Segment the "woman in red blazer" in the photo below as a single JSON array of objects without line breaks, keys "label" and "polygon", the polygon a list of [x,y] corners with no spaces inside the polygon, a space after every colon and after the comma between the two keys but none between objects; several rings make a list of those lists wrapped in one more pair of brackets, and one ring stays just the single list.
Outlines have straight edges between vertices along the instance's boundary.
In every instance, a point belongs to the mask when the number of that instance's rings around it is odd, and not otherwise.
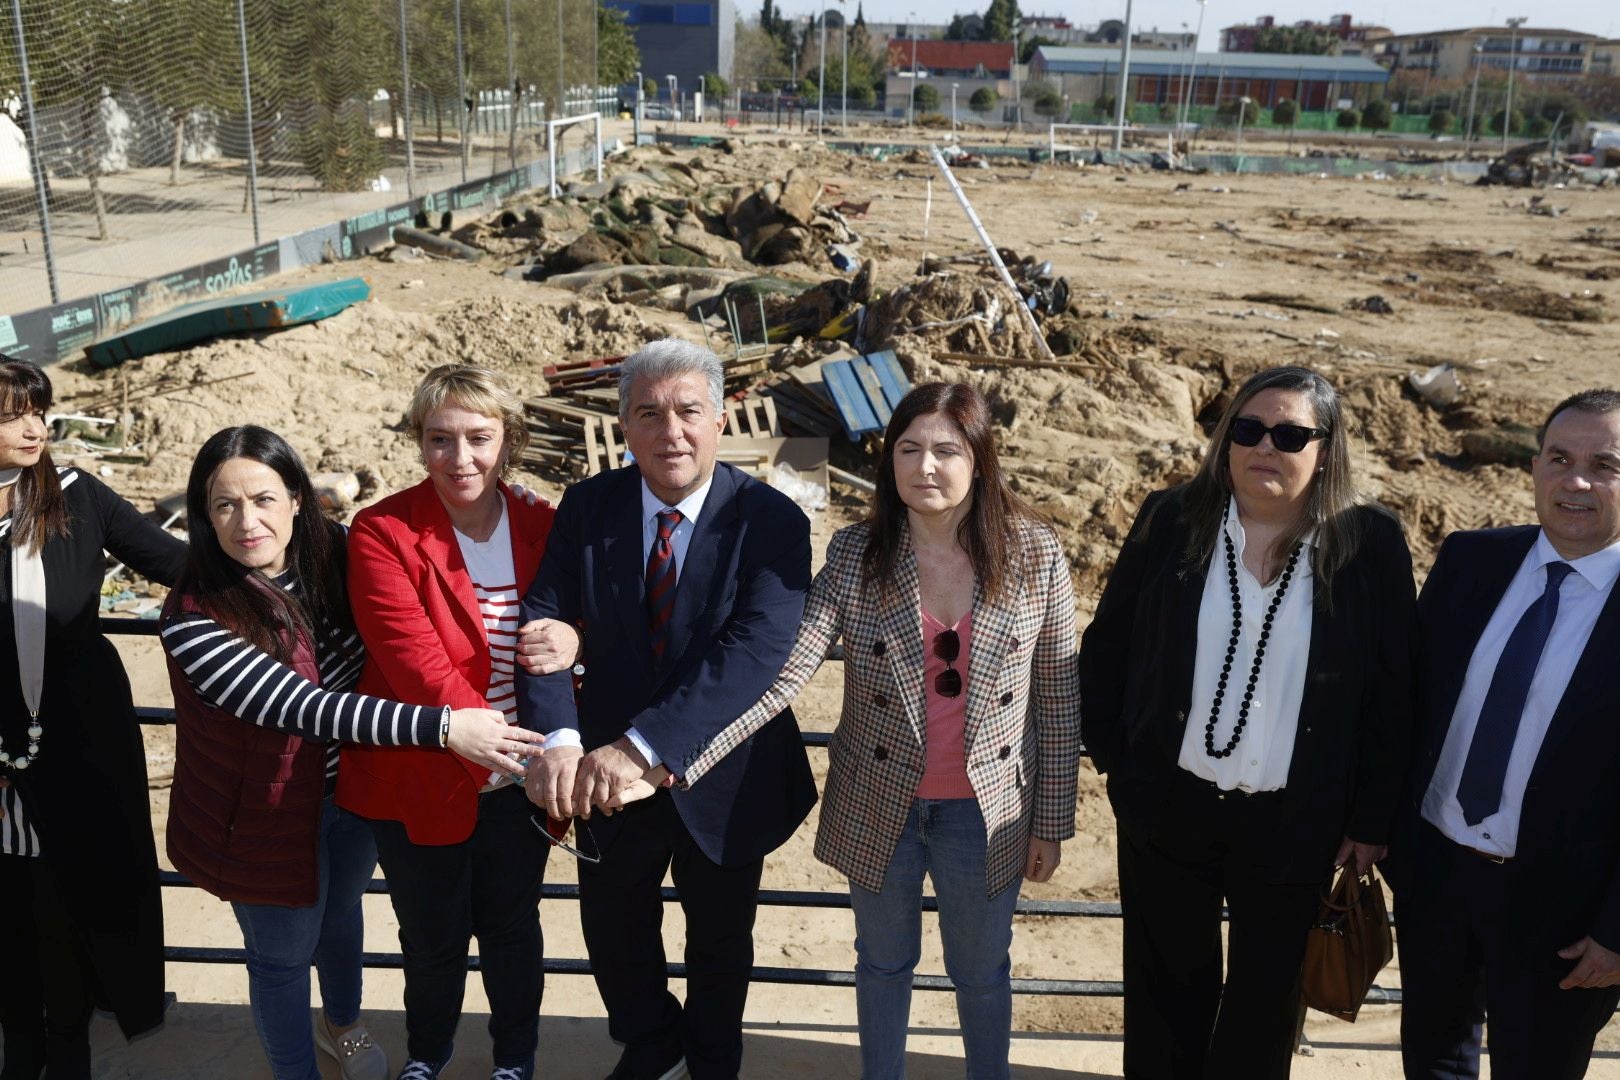
[{"label": "woman in red blazer", "polygon": [[[428,478],[358,513],[348,541],[350,605],[368,653],[359,691],[397,700],[495,708],[517,723],[512,674],[520,600],[541,560],[554,511],[543,502],[532,505],[501,481],[528,440],[520,401],[492,371],[449,364],[428,372],[409,406],[408,417]],[[404,958],[408,1060],[399,1080],[435,1080],[449,1061],[461,1008],[470,937],[478,936],[482,978],[490,1004],[495,1080],[531,1080],[543,979],[538,904],[549,841],[532,823],[523,788],[460,756],[407,747],[345,747],[338,804],[370,821],[398,921]],[[564,665],[571,662],[578,641],[572,630],[552,624]]]}]

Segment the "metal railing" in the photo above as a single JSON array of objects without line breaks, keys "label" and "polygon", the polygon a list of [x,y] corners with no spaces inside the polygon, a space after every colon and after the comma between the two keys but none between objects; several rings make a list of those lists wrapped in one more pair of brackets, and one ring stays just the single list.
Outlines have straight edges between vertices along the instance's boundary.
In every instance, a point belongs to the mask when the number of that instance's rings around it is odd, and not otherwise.
[{"label": "metal railing", "polygon": [[[1019,977],[1011,979],[1013,994],[1070,997],[1123,997],[1123,981]],[[1120,918],[1122,913],[1119,902],[1043,900],[1020,898],[1015,906],[1015,917]],[[754,967],[751,978],[754,982],[812,986],[854,988],[854,971],[795,967]],[[849,910],[851,903],[847,892],[760,889],[759,905],[765,907]],[[165,948],[165,958],[171,962],[243,965],[248,958],[245,949],[172,945]],[[156,636],[159,628],[155,620],[102,617],[101,626],[104,634]],[[590,975],[588,959],[547,957],[542,962],[546,975]],[[136,707],[137,718],[143,725],[171,725],[176,717],[172,709]],[[364,967],[399,970],[404,965],[401,953],[363,953]],[[542,900],[577,901],[580,894],[577,885],[547,884],[542,888]],[[946,975],[914,975],[914,989],[951,992],[955,988]],[[1366,1000],[1368,1004],[1399,1004],[1400,989],[1373,986]],[[805,747],[824,749],[830,744],[830,732],[803,732]],[[165,888],[196,887],[180,873],[167,871],[159,875]],[[367,894],[386,894],[390,890],[385,879],[372,879]],[[670,978],[685,978],[685,964],[672,962],[667,967]],[[664,904],[678,902],[678,890],[665,886],[661,891]],[[922,902],[924,912],[938,912],[936,898],[926,895]],[[841,648],[836,646],[827,659],[842,661]],[[480,969],[477,955],[468,957],[469,970]]]}]

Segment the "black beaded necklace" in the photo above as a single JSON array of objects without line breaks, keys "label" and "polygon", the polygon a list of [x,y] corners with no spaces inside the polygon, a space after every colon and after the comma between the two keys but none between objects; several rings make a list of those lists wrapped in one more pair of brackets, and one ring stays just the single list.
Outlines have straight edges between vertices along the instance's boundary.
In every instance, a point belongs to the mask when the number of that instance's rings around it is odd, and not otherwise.
[{"label": "black beaded necklace", "polygon": [[1224,759],[1232,754],[1241,738],[1254,694],[1275,615],[1285,595],[1302,550],[1303,544],[1296,544],[1292,550],[1281,576],[1276,592],[1272,598],[1265,614],[1251,670],[1234,729],[1224,748],[1217,750],[1214,743],[1214,734],[1240,636],[1242,623],[1242,608],[1237,571],[1235,549],[1228,531],[1223,527],[1222,531],[1232,602],[1232,629],[1205,732],[1205,750],[1214,759]]}]

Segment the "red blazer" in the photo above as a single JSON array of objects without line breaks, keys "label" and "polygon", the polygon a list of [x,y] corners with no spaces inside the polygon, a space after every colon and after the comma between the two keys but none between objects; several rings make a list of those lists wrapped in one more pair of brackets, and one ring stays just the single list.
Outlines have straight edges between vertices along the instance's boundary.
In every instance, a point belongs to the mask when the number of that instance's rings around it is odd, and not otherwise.
[{"label": "red blazer", "polygon": [[[368,652],[358,691],[398,701],[463,708],[485,707],[491,663],[475,595],[448,514],[428,478],[415,485],[357,513],[347,540],[350,608]],[[447,845],[467,840],[477,820],[477,790],[487,782],[489,770],[439,748],[344,745],[337,794],[337,804],[365,818],[401,821],[414,844]],[[501,485],[507,501],[517,588],[522,594],[537,571],[555,511],[543,501],[531,507]]]}]

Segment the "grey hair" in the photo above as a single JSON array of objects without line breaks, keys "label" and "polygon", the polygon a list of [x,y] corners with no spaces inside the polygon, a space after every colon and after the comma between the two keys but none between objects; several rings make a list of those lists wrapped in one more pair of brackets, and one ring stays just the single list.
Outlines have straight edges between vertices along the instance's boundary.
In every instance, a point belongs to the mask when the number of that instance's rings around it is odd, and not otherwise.
[{"label": "grey hair", "polygon": [[724,368],[718,357],[706,348],[680,339],[669,338],[649,343],[624,360],[620,366],[618,411],[621,422],[627,420],[631,404],[631,391],[634,381],[639,378],[658,381],[694,374],[702,374],[708,386],[711,403],[717,416],[724,412]]}]

